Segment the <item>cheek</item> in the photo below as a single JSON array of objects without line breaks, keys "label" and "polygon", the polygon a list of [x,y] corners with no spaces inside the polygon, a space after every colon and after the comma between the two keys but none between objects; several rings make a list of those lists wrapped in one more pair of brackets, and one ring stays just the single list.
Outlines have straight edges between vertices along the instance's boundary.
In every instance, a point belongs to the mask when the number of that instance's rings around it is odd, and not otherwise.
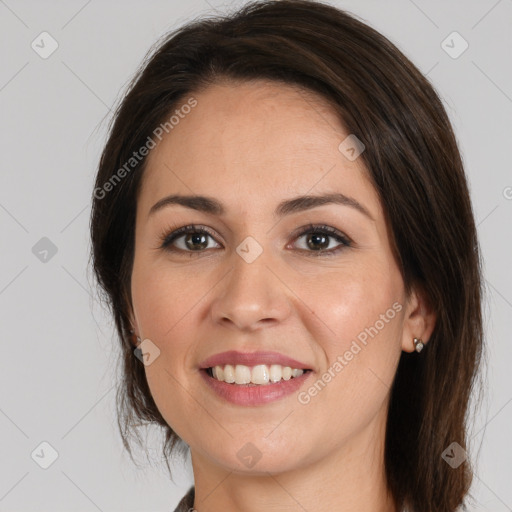
[{"label": "cheek", "polygon": [[132,295],[134,308],[145,337],[164,343],[180,325],[180,320],[185,318],[192,310],[204,293],[204,286],[197,287],[197,278],[187,270],[171,270],[163,265],[159,265],[144,267],[142,263],[139,267],[134,266],[132,277]]},{"label": "cheek", "polygon": [[326,340],[325,348],[329,350],[343,349],[348,342],[359,337],[364,342],[365,332],[376,324],[377,330],[386,337],[388,332],[393,339],[397,333],[397,327],[399,323],[395,321],[402,298],[401,285],[401,278],[398,272],[388,268],[385,273],[374,265],[364,265],[361,261],[361,265],[348,267],[313,277],[301,279],[300,286],[294,289],[305,304],[313,306],[313,314],[309,315],[309,324],[312,330],[311,318],[317,318],[326,326],[324,339]]},{"label": "cheek", "polygon": [[[306,303],[315,304],[315,314],[308,317],[310,332],[315,329],[313,325],[323,325],[328,327],[320,329],[316,327],[315,341],[323,353],[325,365],[319,378],[324,378],[324,382],[328,382],[323,399],[340,403],[340,414],[347,404],[346,413],[353,407],[367,407],[369,412],[380,406],[392,383],[401,353],[401,334],[403,319],[403,310],[400,274],[392,270],[387,272],[380,272],[378,268],[368,266],[358,271],[332,274],[329,278],[308,291],[305,284],[302,292]],[[322,322],[312,319],[317,317]]]},{"label": "cheek", "polygon": [[[200,407],[196,397],[200,396],[200,390],[191,389],[191,377],[190,370],[196,350],[195,342],[198,327],[194,307],[201,308],[199,301],[204,294],[203,289],[190,285],[194,280],[193,276],[187,276],[187,272],[170,272],[160,268],[152,268],[150,272],[140,272],[134,267],[132,282],[132,293],[133,303],[143,336],[155,344],[159,351],[158,357],[149,365],[144,368],[149,388],[156,405],[164,419],[181,438],[188,442],[190,426],[186,417],[199,417],[205,412]],[[183,416],[183,411],[187,411],[187,415]]]},{"label": "cheek", "polygon": [[[383,276],[353,273],[346,275],[343,281],[331,279],[329,285],[321,294],[312,290],[305,302],[311,301],[319,306],[314,312],[328,328],[316,331],[315,342],[323,353],[324,363],[320,371],[299,396],[302,427],[312,432],[322,432],[330,448],[371,422],[382,408],[388,397],[401,353],[400,336],[403,310],[399,288],[393,280]],[[325,424],[326,414],[333,420]]]}]

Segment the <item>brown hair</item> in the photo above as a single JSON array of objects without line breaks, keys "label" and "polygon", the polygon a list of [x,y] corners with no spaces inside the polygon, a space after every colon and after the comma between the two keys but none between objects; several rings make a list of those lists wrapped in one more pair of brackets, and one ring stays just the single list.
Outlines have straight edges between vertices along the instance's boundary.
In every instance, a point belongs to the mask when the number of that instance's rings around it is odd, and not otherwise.
[{"label": "brown hair", "polygon": [[463,503],[474,477],[469,459],[454,469],[441,456],[453,441],[467,450],[467,426],[471,393],[475,385],[482,356],[481,263],[474,219],[463,164],[448,116],[432,85],[395,45],[353,15],[323,3],[301,0],[251,2],[229,16],[195,20],[167,36],[146,58],[117,109],[99,165],[92,202],[91,226],[93,269],[113,315],[122,346],[123,378],[118,390],[118,423],[125,448],[131,453],[128,441],[138,421],[160,425],[166,433],[163,451],[166,462],[181,441],[160,414],[148,388],[143,365],[134,357],[129,313],[131,306],[130,282],[134,251],[134,233],[137,198],[146,159],[142,159],[127,170],[126,163],[170,113],[190,96],[217,80],[231,80],[234,86],[241,80],[268,79],[314,91],[329,100],[344,126],[364,143],[366,149],[361,156],[383,205],[407,293],[415,286],[421,287],[437,314],[436,326],[425,350],[420,354],[403,352],[392,388],[386,436],[385,463],[388,483],[398,507],[406,506],[417,512],[452,512]]}]

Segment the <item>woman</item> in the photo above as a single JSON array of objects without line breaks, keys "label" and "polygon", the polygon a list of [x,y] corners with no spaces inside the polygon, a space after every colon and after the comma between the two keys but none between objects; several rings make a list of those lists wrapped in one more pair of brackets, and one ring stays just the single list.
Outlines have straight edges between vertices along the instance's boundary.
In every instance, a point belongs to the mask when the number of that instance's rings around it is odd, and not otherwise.
[{"label": "woman", "polygon": [[482,345],[480,254],[465,174],[450,122],[437,94],[415,66],[386,38],[344,11],[313,1],[283,0],[249,4],[228,17],[195,21],[168,36],[145,62],[118,109],[99,166],[93,197],[91,229],[94,270],[112,309],[124,356],[124,372],[119,394],[119,423],[126,449],[137,422],[155,423],[166,429],[165,460],[179,447],[189,447],[195,483],[175,511],[302,510],[452,512],[464,504],[473,476],[466,448],[466,421],[471,388],[478,374]]}]

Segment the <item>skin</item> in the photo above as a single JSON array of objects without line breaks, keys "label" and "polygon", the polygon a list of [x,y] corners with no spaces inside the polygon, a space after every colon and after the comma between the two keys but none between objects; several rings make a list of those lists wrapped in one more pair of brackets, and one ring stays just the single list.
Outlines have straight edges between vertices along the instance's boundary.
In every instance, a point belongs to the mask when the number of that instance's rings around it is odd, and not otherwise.
[{"label": "skin", "polygon": [[[136,334],[156,344],[161,354],[145,369],[150,390],[164,419],[190,447],[196,489],[195,508],[199,511],[297,511],[390,512],[398,510],[388,492],[384,469],[384,439],[390,389],[402,351],[413,352],[413,336],[428,341],[436,320],[419,290],[406,297],[403,281],[392,252],[382,206],[360,158],[350,162],[337,148],[348,134],[337,116],[321,96],[289,86],[260,80],[239,84],[221,81],[194,95],[198,104],[150,153],[137,206],[135,255],[131,285],[133,301],[132,321]],[[403,307],[386,324],[323,389],[306,404],[299,403],[296,393],[264,406],[238,406],[223,401],[204,384],[198,370],[200,362],[211,355],[231,349],[245,351],[274,350],[306,363],[314,371],[300,391],[306,390],[348,350],[356,337],[396,303]],[[272,213],[279,202],[304,194],[316,195],[339,191],[365,206],[373,220],[348,205],[327,204],[277,219]],[[169,194],[212,196],[223,203],[227,213],[220,217],[173,204],[149,216],[150,207]],[[187,224],[207,226],[216,236],[206,236],[207,248],[194,251],[194,241],[184,235],[174,242],[176,253],[161,248],[160,235]],[[332,226],[351,239],[351,246],[344,246],[331,236],[308,247],[308,234],[293,238],[290,233],[311,223]],[[255,239],[264,252],[249,264],[235,250],[248,235]],[[262,455],[252,468],[246,467],[236,453],[250,441]],[[342,248],[331,256],[316,256],[315,247]]]}]

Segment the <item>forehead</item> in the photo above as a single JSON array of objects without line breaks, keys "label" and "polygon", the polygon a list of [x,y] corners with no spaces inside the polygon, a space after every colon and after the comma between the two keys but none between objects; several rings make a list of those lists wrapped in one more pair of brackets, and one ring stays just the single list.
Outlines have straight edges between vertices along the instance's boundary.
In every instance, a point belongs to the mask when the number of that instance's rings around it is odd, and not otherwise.
[{"label": "forehead", "polygon": [[285,84],[260,80],[240,83],[221,82],[184,98],[175,108],[179,111],[191,96],[198,102],[188,113],[180,116],[178,121],[149,154],[140,196],[141,206],[146,210],[166,193],[201,194],[216,195],[222,200],[238,201],[241,206],[251,198],[267,198],[276,202],[287,196],[313,193],[340,191],[349,195],[365,195],[368,208],[377,216],[378,200],[361,158],[351,161],[340,152],[339,146],[349,135],[334,108],[325,98],[313,92]]}]

